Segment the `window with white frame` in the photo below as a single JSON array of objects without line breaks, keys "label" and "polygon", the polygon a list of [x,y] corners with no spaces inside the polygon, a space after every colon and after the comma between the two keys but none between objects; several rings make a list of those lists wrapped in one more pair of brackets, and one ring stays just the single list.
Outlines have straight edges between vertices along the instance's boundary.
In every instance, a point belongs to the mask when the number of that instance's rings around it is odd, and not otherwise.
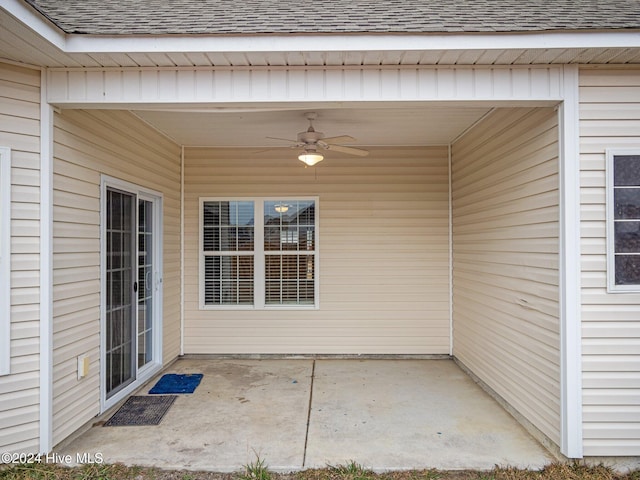
[{"label": "window with white frame", "polygon": [[9,148],[0,147],[0,375],[10,374],[10,333],[11,327],[10,320],[11,300],[10,302],[11,252],[11,153]]},{"label": "window with white frame", "polygon": [[634,151],[624,150],[608,150],[607,155],[607,235],[608,257],[608,286],[610,291],[617,292],[640,292],[640,148]]},{"label": "window with white frame", "polygon": [[318,307],[317,262],[317,198],[278,199],[256,198],[252,199],[201,199],[200,232],[200,295],[202,308],[233,308]]},{"label": "window with white frame", "polygon": [[254,269],[255,231],[254,224],[255,210],[253,201],[236,201],[215,200],[202,202],[202,246],[204,279],[204,305],[254,305]]}]

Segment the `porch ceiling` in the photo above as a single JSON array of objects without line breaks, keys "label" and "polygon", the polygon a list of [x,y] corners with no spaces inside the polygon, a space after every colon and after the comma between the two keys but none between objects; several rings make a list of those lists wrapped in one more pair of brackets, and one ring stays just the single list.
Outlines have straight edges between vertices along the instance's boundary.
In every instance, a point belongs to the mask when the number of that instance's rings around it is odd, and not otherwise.
[{"label": "porch ceiling", "polygon": [[384,108],[327,108],[320,105],[305,105],[289,107],[283,109],[247,110],[211,112],[139,111],[133,112],[180,145],[192,146],[243,147],[275,147],[288,145],[285,141],[271,140],[266,137],[273,137],[295,140],[297,133],[307,129],[308,123],[304,116],[307,111],[317,112],[318,117],[314,124],[315,129],[324,133],[327,137],[349,135],[357,139],[356,145],[373,146],[411,146],[448,144],[486,114],[491,109],[487,107],[435,106],[426,107],[408,106],[404,107],[396,106]]}]

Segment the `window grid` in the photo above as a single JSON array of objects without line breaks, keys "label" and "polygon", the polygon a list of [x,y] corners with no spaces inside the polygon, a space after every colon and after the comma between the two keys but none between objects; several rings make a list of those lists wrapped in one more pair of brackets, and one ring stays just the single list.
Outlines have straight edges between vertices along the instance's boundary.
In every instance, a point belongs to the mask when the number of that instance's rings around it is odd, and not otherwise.
[{"label": "window grid", "polygon": [[205,305],[252,305],[254,298],[254,255],[231,255],[226,253],[219,255],[210,255],[205,257]]},{"label": "window grid", "polygon": [[265,305],[315,305],[315,202],[311,200],[278,200],[264,202],[265,274]]},{"label": "window grid", "polygon": [[254,204],[250,201],[224,201],[205,201],[202,205],[202,249],[204,256],[204,305],[211,306],[254,305]]},{"label": "window grid", "polygon": [[635,292],[640,291],[640,152],[626,152],[607,151],[608,183],[608,254],[609,258],[608,267],[608,282],[610,291],[622,291]]},{"label": "window grid", "polygon": [[[200,230],[201,278],[201,308],[266,308],[317,307],[317,220],[316,215],[317,199],[217,199],[203,198],[201,202]],[[243,209],[252,212],[251,216],[238,214]]]},{"label": "window grid", "polygon": [[315,280],[314,271],[314,255],[284,255],[276,253],[267,253],[265,258],[266,272],[266,290],[265,305],[285,305],[289,304],[302,305],[313,305],[315,300],[314,284]]}]

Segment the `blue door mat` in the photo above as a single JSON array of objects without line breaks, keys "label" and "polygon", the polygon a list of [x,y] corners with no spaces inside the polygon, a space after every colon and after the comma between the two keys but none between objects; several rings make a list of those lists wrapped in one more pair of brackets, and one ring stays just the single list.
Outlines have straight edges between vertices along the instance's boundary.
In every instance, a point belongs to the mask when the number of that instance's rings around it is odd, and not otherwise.
[{"label": "blue door mat", "polygon": [[105,427],[110,426],[129,426],[152,425],[158,425],[177,397],[176,395],[165,395],[163,396],[135,396],[129,397],[125,403],[120,408],[104,425]]},{"label": "blue door mat", "polygon": [[164,374],[149,392],[149,394],[186,394],[194,392],[203,377],[203,374]]}]

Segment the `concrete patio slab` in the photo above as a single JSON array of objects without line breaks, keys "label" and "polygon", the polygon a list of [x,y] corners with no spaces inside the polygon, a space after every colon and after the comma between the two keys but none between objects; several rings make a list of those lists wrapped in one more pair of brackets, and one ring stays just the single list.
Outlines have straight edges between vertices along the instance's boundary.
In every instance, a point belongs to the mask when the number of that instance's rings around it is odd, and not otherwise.
[{"label": "concrete patio slab", "polygon": [[[204,373],[203,381],[193,394],[179,396],[158,426],[111,427],[95,426],[72,442],[56,450],[62,454],[102,454],[104,461],[167,468],[228,472],[240,470],[260,457],[273,471],[289,471],[355,462],[375,470],[422,468],[458,469],[463,468],[491,469],[495,464],[539,468],[552,460],[545,450],[508,414],[450,360],[394,360],[232,359],[182,359],[167,369],[172,373]],[[137,394],[145,394],[155,384],[156,378]]]},{"label": "concrete patio slab", "polygon": [[324,360],[316,362],[312,405],[305,467],[320,467],[330,464],[344,464],[352,460],[374,470],[421,468],[456,469],[471,468],[490,469],[497,465],[540,468],[551,461],[546,450],[540,445],[504,410],[451,360]]},{"label": "concrete patio slab", "polygon": [[[222,472],[235,471],[256,460],[256,454],[267,461],[274,470],[298,470],[303,461],[312,366],[312,360],[188,360],[177,361],[170,369],[170,373],[204,373],[203,379],[193,394],[179,396],[158,426],[106,427],[96,426],[63,449],[64,454],[71,453],[74,459],[76,452],[102,453],[105,462],[121,462],[128,465],[154,466],[169,469],[209,470]],[[146,393],[155,384],[156,378],[138,394]]]}]

